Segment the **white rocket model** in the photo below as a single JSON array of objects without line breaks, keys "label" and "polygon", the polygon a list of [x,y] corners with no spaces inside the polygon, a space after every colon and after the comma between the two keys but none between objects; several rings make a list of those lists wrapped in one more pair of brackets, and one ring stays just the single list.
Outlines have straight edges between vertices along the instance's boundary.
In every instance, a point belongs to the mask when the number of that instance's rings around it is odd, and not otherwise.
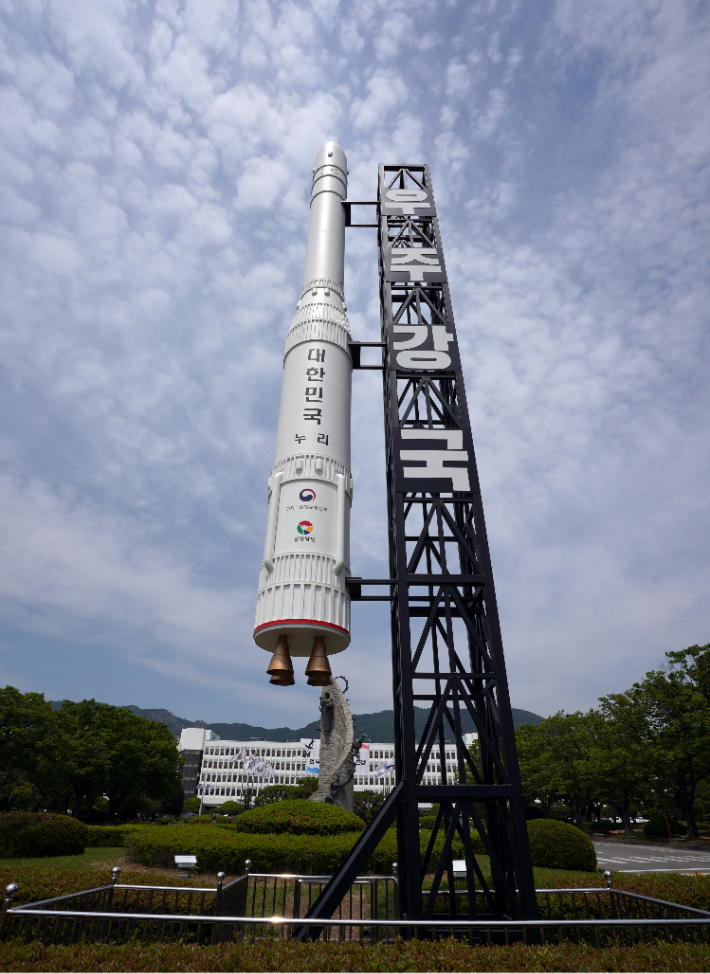
[{"label": "white rocket model", "polygon": [[273,654],[268,670],[274,685],[294,684],[291,656],[310,657],[306,672],[310,685],[328,685],[331,673],[327,656],[343,651],[350,643],[350,598],[344,581],[349,573],[349,526],[353,484],[350,468],[352,362],[348,346],[350,335],[343,290],[345,217],[342,201],[347,196],[347,159],[337,142],[327,142],[317,154],[313,180],[303,289],[286,339],[282,392],[274,464],[269,481],[269,505],[263,563],[260,572],[254,636],[257,645]]}]

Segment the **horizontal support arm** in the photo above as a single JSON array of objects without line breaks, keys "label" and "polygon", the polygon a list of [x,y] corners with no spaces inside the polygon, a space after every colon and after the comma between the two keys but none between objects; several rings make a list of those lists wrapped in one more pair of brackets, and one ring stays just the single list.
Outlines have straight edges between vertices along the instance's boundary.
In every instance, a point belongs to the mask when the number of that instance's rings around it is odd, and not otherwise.
[{"label": "horizontal support arm", "polygon": [[373,201],[347,200],[341,200],[342,204],[345,208],[345,227],[356,227],[377,228],[379,223],[352,223],[351,214],[351,209],[353,205],[362,206],[372,206],[379,207],[379,203],[377,200]]},{"label": "horizontal support arm", "polygon": [[480,801],[488,799],[494,799],[498,800],[512,797],[512,789],[510,785],[476,785],[459,784],[455,785],[449,785],[417,786],[417,796],[420,801],[425,803],[448,802],[455,802],[465,799],[476,801]]}]

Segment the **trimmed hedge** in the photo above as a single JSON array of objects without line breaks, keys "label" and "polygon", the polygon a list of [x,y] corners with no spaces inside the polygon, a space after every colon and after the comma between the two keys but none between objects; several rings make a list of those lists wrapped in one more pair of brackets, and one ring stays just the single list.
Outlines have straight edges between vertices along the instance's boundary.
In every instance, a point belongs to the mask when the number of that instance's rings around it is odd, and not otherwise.
[{"label": "trimmed hedge", "polygon": [[358,832],[364,830],[364,822],[357,816],[337,806],[308,800],[287,800],[258,807],[242,813],[234,822],[232,827],[238,832],[242,833],[275,835],[280,834],[329,836]]},{"label": "trimmed hedge", "polygon": [[125,845],[125,840],[128,835],[146,827],[137,825],[121,825],[119,826],[88,826],[87,847],[117,848]]},{"label": "trimmed hedge", "polygon": [[623,826],[620,826],[608,819],[602,819],[597,822],[594,821],[585,823],[585,827],[592,833],[599,833],[608,834],[621,828]]},{"label": "trimmed hedge", "polygon": [[545,819],[535,819],[527,822],[528,833],[533,866],[548,868],[581,871],[592,871],[596,869],[596,853],[592,842],[588,835],[575,826],[555,820]]},{"label": "trimmed hedge", "polygon": [[[436,822],[436,815],[421,815],[419,818],[419,825],[420,829],[432,830]],[[443,826],[443,819],[442,824]]]},{"label": "trimmed hedge", "polygon": [[[272,873],[288,872],[304,874],[330,874],[335,870],[359,837],[359,833],[350,832],[332,836],[301,835],[296,842],[292,834],[270,835],[239,833],[232,827],[217,828],[165,829],[147,826],[126,838],[126,857],[128,861],[142,863],[149,866],[174,868],[174,854],[193,854],[197,856],[197,870],[215,873],[221,871],[233,875],[243,873],[245,859],[251,859],[252,871]],[[368,863],[368,870],[375,873],[391,873],[392,862],[397,860],[396,833],[391,833],[382,841]]]},{"label": "trimmed hedge", "polygon": [[[271,873],[289,872],[308,875],[329,874],[335,871],[360,836],[359,831],[329,836],[300,835],[296,841],[292,834],[272,835],[238,833],[230,826],[215,828],[208,826],[192,829],[167,829],[145,825],[126,837],[126,860],[150,866],[174,869],[174,855],[179,854],[196,854],[198,871],[215,873],[221,871],[231,875],[243,874],[245,859],[251,860],[252,871]],[[376,874],[391,874],[392,863],[397,860],[397,838],[395,830],[389,830],[368,861],[364,871]],[[462,843],[455,837],[452,848],[454,858],[462,858],[464,854]],[[472,834],[473,849],[478,854],[485,854],[478,834]],[[439,833],[434,848],[436,855],[443,845],[444,834]],[[429,836],[424,832],[420,839],[423,856]]]},{"label": "trimmed hedge", "polygon": [[[474,854],[479,855],[487,855],[485,848],[479,834],[475,829],[471,829],[471,841]],[[424,815],[419,817],[419,830],[429,834],[434,827],[436,822],[436,815]],[[464,856],[463,848],[457,835],[454,841],[456,845],[455,848],[459,849],[460,857]],[[443,835],[445,830],[443,819],[439,829],[439,834]]]},{"label": "trimmed hedge", "polygon": [[[668,831],[665,818],[660,817],[652,819],[644,825],[643,831],[645,836],[651,837],[668,838]],[[673,836],[683,836],[687,834],[688,830],[686,826],[675,819],[671,819],[670,823]]]},{"label": "trimmed hedge", "polygon": [[88,838],[88,827],[83,823],[69,816],[43,813],[20,812],[0,813],[0,857],[10,857],[29,858],[80,854],[84,852]]},{"label": "trimmed hedge", "polygon": [[[11,882],[19,883],[19,890],[14,901],[17,905],[24,904],[104,885],[110,882],[110,867],[83,869],[49,867],[40,859],[24,865],[0,863],[0,891]],[[634,874],[614,873],[614,888],[703,910],[710,910],[710,876],[672,873]],[[605,887],[605,881],[601,873],[553,872],[541,871],[536,877],[537,888],[552,888]],[[157,883],[169,886],[185,886],[184,879],[177,877],[174,862],[169,869],[154,878],[127,866],[120,872],[120,882],[131,884]],[[214,888],[214,875],[195,876],[191,880],[191,885]]]}]

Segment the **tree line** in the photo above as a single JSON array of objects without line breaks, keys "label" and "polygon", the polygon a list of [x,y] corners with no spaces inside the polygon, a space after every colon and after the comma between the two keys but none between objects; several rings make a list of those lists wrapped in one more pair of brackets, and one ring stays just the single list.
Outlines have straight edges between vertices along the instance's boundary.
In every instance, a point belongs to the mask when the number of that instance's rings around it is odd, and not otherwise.
[{"label": "tree line", "polygon": [[178,751],[175,738],[165,724],[134,715],[126,709],[86,700],[76,703],[65,700],[57,711],[38,693],[23,694],[13,687],[0,688],[0,809],[22,808],[32,811],[43,809],[65,812],[70,809],[73,815],[96,816],[98,806],[107,821],[160,811],[170,814],[180,814],[183,801],[181,778],[182,757]]},{"label": "tree line", "polygon": [[600,698],[598,708],[569,714],[560,711],[537,726],[524,725],[515,732],[524,798],[529,806],[536,806],[547,817],[558,816],[561,809],[578,826],[600,817],[605,807],[614,811],[629,832],[635,814],[685,820],[690,838],[698,838],[698,805],[703,815],[710,813],[710,644],[666,653],[668,663],[661,669],[647,673],[645,679],[624,692]]}]

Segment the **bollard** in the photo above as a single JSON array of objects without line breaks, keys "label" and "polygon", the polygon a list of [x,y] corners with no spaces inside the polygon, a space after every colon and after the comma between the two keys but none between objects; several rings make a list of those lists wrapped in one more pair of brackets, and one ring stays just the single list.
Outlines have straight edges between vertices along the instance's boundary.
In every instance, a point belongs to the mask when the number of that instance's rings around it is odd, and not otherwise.
[{"label": "bollard", "polygon": [[606,869],[603,873],[606,883],[608,889],[612,889],[612,872]]},{"label": "bollard", "polygon": [[121,870],[119,866],[114,866],[111,871],[111,885],[116,885]]}]

